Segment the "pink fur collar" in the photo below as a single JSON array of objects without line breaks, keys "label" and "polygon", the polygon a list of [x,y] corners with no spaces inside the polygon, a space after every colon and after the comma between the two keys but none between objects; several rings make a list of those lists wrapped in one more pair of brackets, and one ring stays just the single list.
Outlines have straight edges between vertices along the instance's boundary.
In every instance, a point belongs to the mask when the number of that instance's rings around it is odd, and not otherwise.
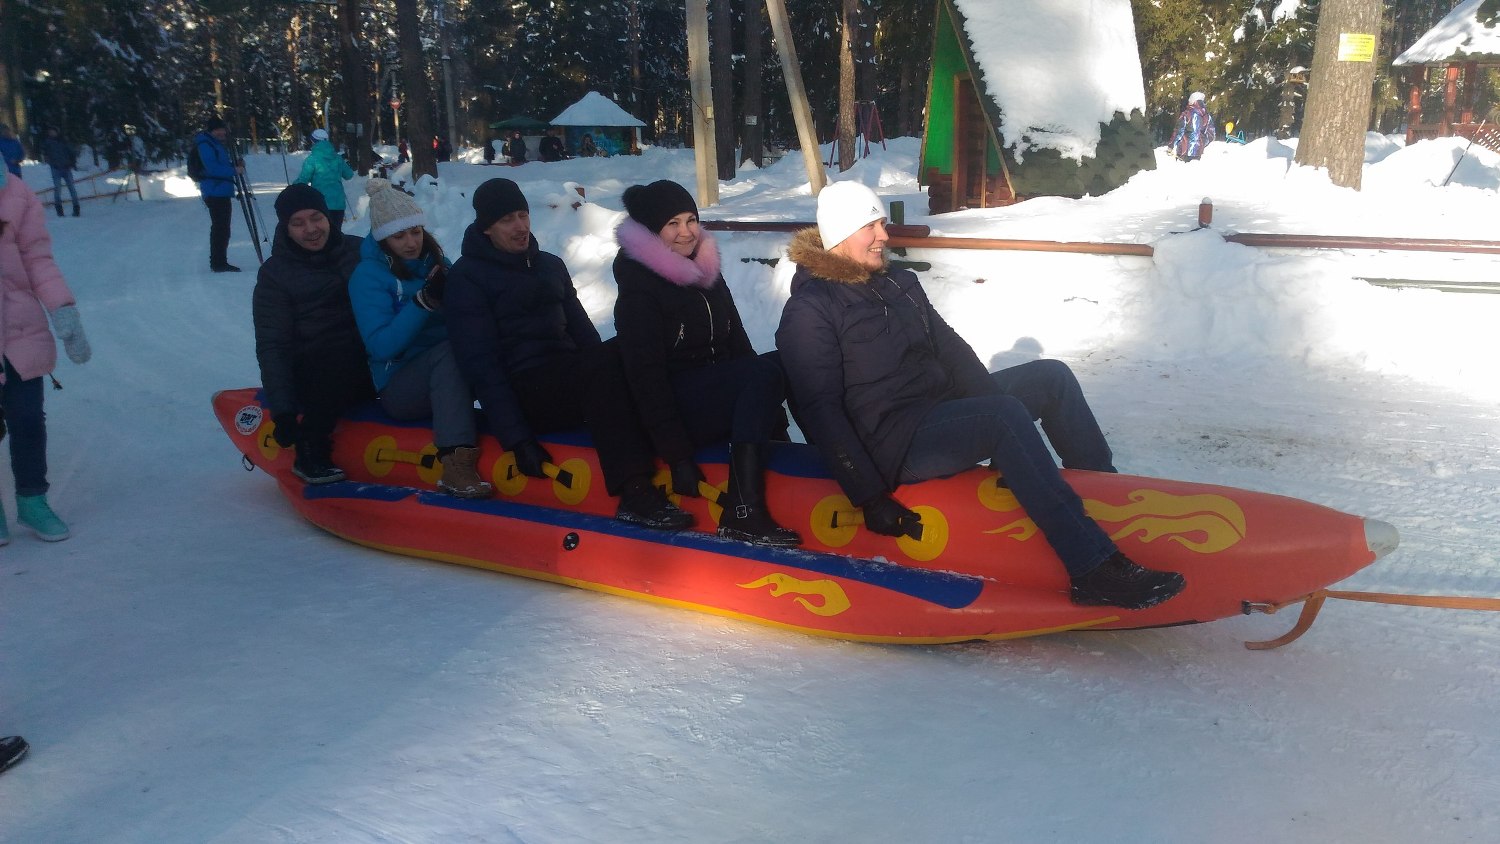
[{"label": "pink fur collar", "polygon": [[715,240],[707,230],[701,230],[698,250],[692,259],[677,254],[657,235],[635,220],[627,217],[616,230],[616,239],[621,249],[629,257],[639,262],[658,275],[676,285],[686,287],[711,288],[720,272],[720,260]]}]

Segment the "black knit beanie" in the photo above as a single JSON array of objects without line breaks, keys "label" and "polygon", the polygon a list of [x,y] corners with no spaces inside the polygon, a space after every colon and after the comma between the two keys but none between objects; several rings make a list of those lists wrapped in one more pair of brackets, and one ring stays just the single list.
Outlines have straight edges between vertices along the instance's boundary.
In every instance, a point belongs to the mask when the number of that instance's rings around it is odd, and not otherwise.
[{"label": "black knit beanie", "polygon": [[227,128],[225,121],[216,115],[205,120],[204,131],[208,132],[212,132],[218,129],[222,129]]},{"label": "black knit beanie", "polygon": [[279,194],[274,203],[275,211],[279,222],[284,225],[288,224],[291,217],[296,213],[303,210],[314,209],[327,216],[329,212],[324,198],[321,192],[307,184],[300,183],[290,185]]},{"label": "black knit beanie", "polygon": [[472,203],[475,213],[475,223],[479,231],[486,231],[497,221],[515,211],[529,211],[529,204],[517,184],[509,179],[501,178],[493,178],[480,185],[474,193]]},{"label": "black knit beanie", "polygon": [[647,185],[636,185],[626,189],[623,195],[624,205],[630,217],[640,223],[654,233],[659,233],[672,218],[685,212],[698,214],[698,208],[691,194],[679,184],[670,180],[660,180]]}]

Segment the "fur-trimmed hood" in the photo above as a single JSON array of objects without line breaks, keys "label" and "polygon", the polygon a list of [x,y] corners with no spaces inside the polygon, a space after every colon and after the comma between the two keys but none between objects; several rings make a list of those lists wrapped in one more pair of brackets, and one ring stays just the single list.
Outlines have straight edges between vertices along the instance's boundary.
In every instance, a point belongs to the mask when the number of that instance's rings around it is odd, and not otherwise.
[{"label": "fur-trimmed hood", "polygon": [[616,230],[616,239],[624,255],[638,262],[657,275],[677,286],[707,289],[713,286],[719,275],[721,266],[719,253],[713,236],[706,230],[701,230],[698,248],[692,259],[675,253],[659,236],[637,221],[627,217]]},{"label": "fur-trimmed hood", "polygon": [[[824,249],[820,234],[816,227],[810,227],[797,232],[788,249],[789,256],[794,263],[816,276],[829,281],[848,284],[866,284],[876,274],[852,260]],[[883,272],[887,265],[883,264],[879,272]]]}]

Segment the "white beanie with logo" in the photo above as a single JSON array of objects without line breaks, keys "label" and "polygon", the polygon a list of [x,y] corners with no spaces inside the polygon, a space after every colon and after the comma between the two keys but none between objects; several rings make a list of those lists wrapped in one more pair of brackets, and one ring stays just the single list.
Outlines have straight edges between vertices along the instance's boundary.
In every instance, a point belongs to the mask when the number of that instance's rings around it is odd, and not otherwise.
[{"label": "white beanie with logo", "polygon": [[824,250],[831,249],[870,222],[885,218],[887,214],[883,203],[871,188],[858,182],[846,181],[831,184],[822,189],[818,196],[816,219]]},{"label": "white beanie with logo", "polygon": [[388,180],[370,177],[366,185],[366,192],[369,196],[368,214],[371,227],[371,234],[377,242],[412,227],[426,225],[425,214],[412,197],[391,185]]}]

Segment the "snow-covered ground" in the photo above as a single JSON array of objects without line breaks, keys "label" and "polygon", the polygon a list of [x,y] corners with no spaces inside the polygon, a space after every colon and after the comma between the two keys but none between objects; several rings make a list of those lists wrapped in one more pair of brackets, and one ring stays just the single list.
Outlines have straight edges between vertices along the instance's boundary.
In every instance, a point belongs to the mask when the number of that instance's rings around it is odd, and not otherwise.
[{"label": "snow-covered ground", "polygon": [[[147,184],[148,201],[88,201],[81,219],[50,217],[59,261],[76,293],[96,354],[83,368],[63,362],[48,400],[54,505],[75,529],[70,541],[46,546],[21,529],[0,554],[0,733],[24,733],[33,755],[0,778],[0,839],[7,842],[1306,841],[1500,841],[1500,616],[1334,602],[1308,636],[1277,652],[1247,652],[1240,642],[1279,635],[1292,618],[1255,616],[1178,629],[1070,634],[993,644],[909,648],[844,643],[353,546],[301,522],[267,478],[246,472],[209,410],[212,391],[258,383],[249,313],[254,253],[237,210],[230,256],[243,275],[208,273],[205,211],[181,177]],[[1247,487],[1296,496],[1396,524],[1403,546],[1345,584],[1346,588],[1438,594],[1500,595],[1499,296],[1374,287],[1359,277],[1498,281],[1494,257],[1253,249],[1223,242],[1226,230],[1493,239],[1500,210],[1500,157],[1447,140],[1406,148],[1372,137],[1363,192],[1346,191],[1293,164],[1285,144],[1213,145],[1200,164],[1167,161],[1105,197],[1043,200],[929,219],[913,174],[918,142],[898,139],[850,172],[946,235],[1154,243],[1155,259],[1012,252],[913,251],[938,306],[987,360],[1062,357],[1078,370],[1124,471]],[[543,247],[564,255],[601,330],[612,332],[611,229],[626,185],[663,177],[694,185],[690,152],[486,169],[473,149],[418,191],[442,244],[456,251],[474,185],[500,174],[523,184]],[[721,235],[727,273],[758,348],[769,348],[789,272],[753,259],[778,256],[786,235]],[[708,219],[812,219],[813,202],[798,154],[727,182]],[[280,156],[249,159],[266,222],[286,171]],[[1191,233],[1204,195],[1215,201],[1215,228]],[[45,187],[45,167],[31,166],[26,181]],[[367,231],[358,203],[346,231]]]}]

